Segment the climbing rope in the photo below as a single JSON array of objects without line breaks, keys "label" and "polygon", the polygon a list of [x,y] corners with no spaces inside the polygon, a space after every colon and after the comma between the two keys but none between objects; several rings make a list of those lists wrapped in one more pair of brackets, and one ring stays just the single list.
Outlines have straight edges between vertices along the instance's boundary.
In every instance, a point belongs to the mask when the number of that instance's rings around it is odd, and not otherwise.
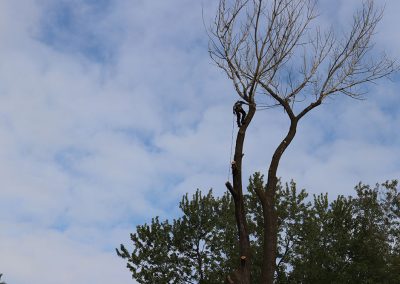
[{"label": "climbing rope", "polygon": [[233,113],[232,119],[232,123],[231,140],[230,153],[228,169],[228,173],[227,180],[230,181],[231,171],[231,164],[233,153],[233,142],[234,136],[235,116]]},{"label": "climbing rope", "polygon": [[[228,169],[227,180],[230,182],[231,173],[233,157],[233,145],[234,139],[235,121],[235,114],[233,114],[232,119],[231,141],[230,152]],[[270,105],[264,104],[257,104],[257,108],[256,109],[257,111],[261,110],[265,110],[270,109],[279,105],[279,104]]]},{"label": "climbing rope", "polygon": [[[230,182],[231,173],[233,157],[233,145],[234,139],[235,121],[235,114],[233,114],[232,119],[231,141],[230,152],[229,162],[228,169],[227,180]],[[278,103],[276,104],[271,105],[265,104],[257,104],[256,110],[258,111],[267,110],[275,107],[281,105]]]}]

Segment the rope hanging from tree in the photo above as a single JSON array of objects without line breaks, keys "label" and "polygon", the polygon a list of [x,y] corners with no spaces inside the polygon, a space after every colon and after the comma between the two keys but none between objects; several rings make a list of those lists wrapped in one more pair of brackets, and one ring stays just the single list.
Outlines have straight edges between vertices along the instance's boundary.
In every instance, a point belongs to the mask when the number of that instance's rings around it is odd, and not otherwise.
[{"label": "rope hanging from tree", "polygon": [[[228,171],[227,180],[230,182],[231,173],[232,163],[234,163],[233,156],[233,144],[234,140],[235,122],[235,115],[237,116],[238,114],[234,112],[232,117],[232,121],[231,140],[230,151]],[[271,105],[265,104],[257,104],[256,110],[259,111],[267,110],[275,107],[279,105],[279,103]]]},{"label": "rope hanging from tree", "polygon": [[228,168],[228,175],[227,180],[230,181],[231,171],[231,164],[233,153],[233,144],[235,124],[235,116],[233,113],[232,118],[232,123],[231,138],[230,155],[229,160],[230,162]]}]

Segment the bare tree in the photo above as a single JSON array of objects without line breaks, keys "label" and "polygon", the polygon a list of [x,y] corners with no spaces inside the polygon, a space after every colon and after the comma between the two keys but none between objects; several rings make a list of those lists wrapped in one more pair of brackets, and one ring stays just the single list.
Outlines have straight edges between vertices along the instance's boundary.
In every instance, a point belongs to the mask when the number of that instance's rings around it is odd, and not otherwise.
[{"label": "bare tree", "polygon": [[235,206],[235,214],[238,230],[240,255],[239,268],[227,278],[227,283],[250,283],[251,279],[250,270],[251,264],[250,243],[243,197],[242,174],[242,158],[246,131],[256,113],[258,96],[269,100],[270,105],[283,108],[290,122],[288,131],[275,150],[269,164],[266,190],[259,188],[256,192],[263,210],[264,224],[263,259],[261,284],[273,284],[276,269],[277,233],[278,226],[275,208],[275,198],[277,182],[277,171],[281,157],[295,136],[300,119],[312,110],[323,103],[326,98],[339,94],[360,99],[366,91],[366,83],[373,82],[392,73],[398,69],[394,61],[384,55],[378,56],[371,54],[373,36],[377,25],[382,17],[383,10],[375,7],[373,0],[364,1],[359,11],[354,14],[352,24],[347,33],[337,36],[333,30],[322,31],[316,23],[317,13],[317,0],[220,0],[215,20],[211,26],[209,50],[212,60],[227,74],[240,98],[249,104],[249,111],[237,134],[232,169],[233,185],[228,181],[226,185],[234,200]]}]

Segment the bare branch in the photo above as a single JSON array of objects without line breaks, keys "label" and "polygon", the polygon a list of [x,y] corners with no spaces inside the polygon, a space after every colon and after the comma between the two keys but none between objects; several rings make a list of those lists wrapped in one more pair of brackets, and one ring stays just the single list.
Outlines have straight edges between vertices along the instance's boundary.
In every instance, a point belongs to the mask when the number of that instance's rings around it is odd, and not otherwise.
[{"label": "bare branch", "polygon": [[370,54],[373,47],[372,40],[377,25],[381,19],[383,11],[375,7],[373,0],[366,0],[359,11],[354,14],[352,26],[347,34],[340,38],[334,35],[333,29],[323,32],[318,28],[310,29],[310,25],[317,16],[315,0],[221,0],[211,33],[209,51],[212,59],[223,70],[233,82],[236,91],[244,100],[255,104],[255,96],[258,88],[284,108],[290,119],[296,118],[295,109],[298,95],[310,104],[296,109],[298,119],[302,117],[309,111],[323,102],[326,97],[340,93],[353,98],[360,98],[365,92],[364,85],[390,75],[400,67],[385,55],[373,60]]}]

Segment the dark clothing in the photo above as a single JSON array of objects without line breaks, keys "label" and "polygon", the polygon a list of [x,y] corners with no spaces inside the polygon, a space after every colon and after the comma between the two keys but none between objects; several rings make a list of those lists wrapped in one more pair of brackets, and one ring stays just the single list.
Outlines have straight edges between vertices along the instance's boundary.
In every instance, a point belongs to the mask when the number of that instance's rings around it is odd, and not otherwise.
[{"label": "dark clothing", "polygon": [[243,104],[248,104],[242,101],[238,101],[234,104],[233,108],[233,112],[237,117],[237,123],[238,127],[242,127],[240,126],[243,125],[246,115],[246,113],[242,107]]}]

